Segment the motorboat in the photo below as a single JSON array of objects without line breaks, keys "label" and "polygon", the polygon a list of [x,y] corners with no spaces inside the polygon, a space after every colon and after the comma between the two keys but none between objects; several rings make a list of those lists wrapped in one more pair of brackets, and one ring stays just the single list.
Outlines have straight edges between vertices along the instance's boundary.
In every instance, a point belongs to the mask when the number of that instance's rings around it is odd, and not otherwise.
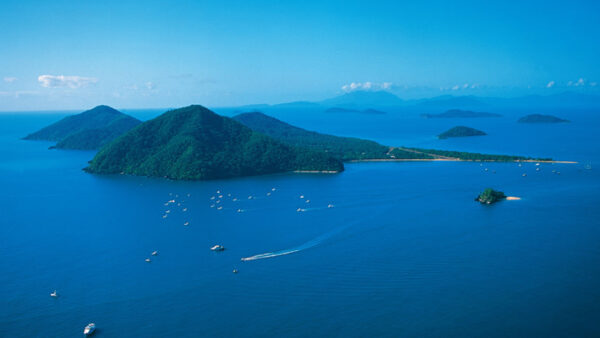
[{"label": "motorboat", "polygon": [[86,335],[90,335],[95,331],[96,327],[95,323],[90,323],[85,327],[83,332],[85,336]]},{"label": "motorboat", "polygon": [[216,251],[217,252],[222,251],[226,250],[224,249],[226,248],[221,245],[215,245],[209,249],[212,251]]}]

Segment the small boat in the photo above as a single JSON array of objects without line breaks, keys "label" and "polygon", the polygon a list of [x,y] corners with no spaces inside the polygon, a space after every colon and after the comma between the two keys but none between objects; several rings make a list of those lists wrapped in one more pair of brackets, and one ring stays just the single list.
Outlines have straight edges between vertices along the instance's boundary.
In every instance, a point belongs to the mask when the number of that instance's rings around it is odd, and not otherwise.
[{"label": "small boat", "polygon": [[223,208],[224,207],[221,206],[217,207],[217,210],[222,210]]},{"label": "small boat", "polygon": [[215,198],[215,196],[211,196],[210,200],[214,200]]},{"label": "small boat", "polygon": [[306,211],[304,210],[306,209],[299,208],[295,211],[300,212]]},{"label": "small boat", "polygon": [[185,212],[187,211],[187,208],[183,208],[182,211]]},{"label": "small boat", "polygon": [[248,195],[248,199],[252,199],[254,197],[250,195],[249,197]]},{"label": "small boat", "polygon": [[270,189],[273,191],[274,191],[277,189],[275,188]]},{"label": "small boat", "polygon": [[216,193],[219,194],[221,193],[220,190],[217,190]]},{"label": "small boat", "polygon": [[56,290],[55,290],[49,295],[52,297],[57,298],[58,296],[58,295]]},{"label": "small boat", "polygon": [[541,164],[539,163],[534,164],[537,166],[538,166]]},{"label": "small boat", "polygon": [[271,194],[271,192],[269,192],[265,195],[270,196]]},{"label": "small boat", "polygon": [[238,209],[237,212],[240,213],[244,211],[242,209]]},{"label": "small boat", "polygon": [[223,195],[219,195],[218,197],[219,199],[223,198]]},{"label": "small boat", "polygon": [[163,219],[167,218],[167,215],[166,214],[162,216]]},{"label": "small boat", "polygon": [[215,245],[209,249],[212,251],[216,251],[217,252],[222,251],[226,250],[224,249],[226,248],[221,245]]},{"label": "small boat", "polygon": [[166,210],[165,213],[168,214],[170,213],[170,210]]},{"label": "small boat", "polygon": [[238,199],[237,198],[233,198],[233,201],[237,201]]},{"label": "small boat", "polygon": [[309,203],[310,203],[310,200],[308,199],[304,202]]},{"label": "small boat", "polygon": [[151,259],[150,258],[146,258],[145,261],[145,262],[150,263],[151,261]]},{"label": "small boat", "polygon": [[238,272],[238,270],[237,269],[233,269],[232,273],[233,272],[235,274],[239,273]]},{"label": "small boat", "polygon": [[182,225],[187,226],[189,225],[189,222],[186,222]]},{"label": "small boat", "polygon": [[332,208],[335,206],[332,204],[328,204],[327,208],[328,206],[328,208]]},{"label": "small boat", "polygon": [[209,207],[214,208],[215,206],[215,204],[211,204],[211,206]]},{"label": "small boat", "polygon": [[525,173],[521,175],[524,177],[526,177],[528,175]]},{"label": "small boat", "polygon": [[95,331],[96,327],[95,323],[90,323],[85,327],[83,332],[85,336],[86,335],[90,335]]},{"label": "small boat", "polygon": [[154,251],[150,254],[153,256],[156,256],[158,253],[158,251]]},{"label": "small boat", "polygon": [[300,195],[299,197],[300,199],[304,199],[304,195]]},{"label": "small boat", "polygon": [[536,167],[536,171],[540,171],[540,170],[539,166],[537,169]]}]

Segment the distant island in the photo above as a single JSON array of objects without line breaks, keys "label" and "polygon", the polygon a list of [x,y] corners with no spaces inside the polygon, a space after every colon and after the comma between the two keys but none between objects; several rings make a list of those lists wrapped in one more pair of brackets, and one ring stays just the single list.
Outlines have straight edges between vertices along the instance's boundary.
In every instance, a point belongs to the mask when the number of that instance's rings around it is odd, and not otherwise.
[{"label": "distant island", "polygon": [[380,110],[372,109],[359,110],[355,109],[339,107],[333,107],[325,110],[326,113],[358,113],[362,114],[379,115],[386,114],[386,112]]},{"label": "distant island", "polygon": [[484,204],[492,204],[502,200],[506,199],[507,197],[503,192],[494,190],[491,188],[487,188],[474,200]]},{"label": "distant island", "polygon": [[90,173],[107,174],[119,173],[143,176],[152,176],[183,180],[202,180],[267,174],[294,171],[319,172],[327,172],[331,173],[343,171],[344,167],[341,161],[324,152],[290,146],[249,128],[232,119],[218,115],[202,106],[194,105],[183,108],[172,110],[142,124],[101,149],[92,160],[85,170]]},{"label": "distant island", "polygon": [[563,123],[570,122],[570,121],[563,119],[550,115],[535,114],[531,114],[520,118],[518,121],[520,123]]},{"label": "distant island", "polygon": [[79,114],[66,117],[57,122],[29,135],[23,138],[26,140],[41,140],[58,142],[51,148],[85,150],[95,150],[106,144],[126,132],[140,124],[142,122],[130,116],[122,113],[108,106],[102,105]]},{"label": "distant island", "polygon": [[497,117],[501,117],[502,115],[494,113],[483,112],[467,111],[469,110],[452,109],[439,114],[421,114],[422,117],[429,118],[484,118]]},{"label": "distant island", "polygon": [[472,128],[464,126],[456,126],[438,135],[438,139],[443,139],[455,137],[483,136],[488,134],[485,133],[485,132]]}]

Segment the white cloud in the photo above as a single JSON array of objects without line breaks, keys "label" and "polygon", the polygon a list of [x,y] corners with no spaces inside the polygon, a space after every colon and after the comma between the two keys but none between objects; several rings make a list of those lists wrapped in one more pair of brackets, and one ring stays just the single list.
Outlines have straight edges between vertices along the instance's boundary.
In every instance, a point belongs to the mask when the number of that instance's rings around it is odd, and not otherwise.
[{"label": "white cloud", "polygon": [[547,88],[551,88],[555,85],[555,81],[549,81],[546,86]]},{"label": "white cloud", "polygon": [[18,79],[15,77],[5,77],[3,78],[4,82],[11,83],[15,82]]},{"label": "white cloud", "polygon": [[64,87],[72,88],[72,89],[84,87],[90,84],[94,84],[98,82],[97,78],[89,77],[74,76],[56,75],[39,75],[38,80],[42,86],[47,88]]},{"label": "white cloud", "polygon": [[368,81],[363,83],[359,82],[354,82],[345,85],[340,88],[346,92],[350,92],[359,90],[370,91],[388,90],[392,88],[393,84],[391,82],[375,83]]}]

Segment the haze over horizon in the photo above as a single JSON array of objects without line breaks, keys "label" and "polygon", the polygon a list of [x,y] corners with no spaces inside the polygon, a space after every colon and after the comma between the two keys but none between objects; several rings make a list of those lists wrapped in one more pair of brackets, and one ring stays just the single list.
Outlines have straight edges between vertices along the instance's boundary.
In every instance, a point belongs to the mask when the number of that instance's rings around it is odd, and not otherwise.
[{"label": "haze over horizon", "polygon": [[198,103],[209,106],[230,106],[267,103],[272,104],[301,100],[317,101],[357,90],[386,90],[406,99],[451,95],[465,95],[511,97],[533,94],[548,95],[567,91],[600,94],[600,69],[596,66],[600,55],[600,3],[588,1],[576,1],[562,4],[533,1],[525,4],[514,1],[492,4],[470,1],[446,3],[442,1],[402,4],[387,2],[330,1],[326,3],[306,1],[277,2],[273,1],[215,3],[211,2],[107,1],[101,3],[58,1],[48,3],[28,0],[9,1],[0,4],[0,26],[3,32],[0,48],[0,111],[76,109],[102,104],[127,108],[174,107]]}]

